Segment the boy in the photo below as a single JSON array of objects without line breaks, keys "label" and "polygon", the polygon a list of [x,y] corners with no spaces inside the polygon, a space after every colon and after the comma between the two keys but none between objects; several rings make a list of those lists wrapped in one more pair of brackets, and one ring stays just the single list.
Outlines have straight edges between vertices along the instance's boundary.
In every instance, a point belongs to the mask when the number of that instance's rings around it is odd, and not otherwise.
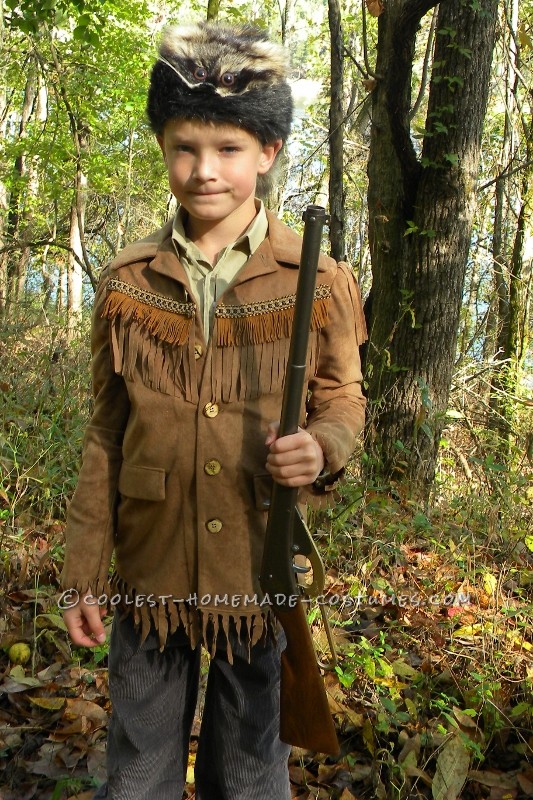
[{"label": "boy", "polygon": [[[108,782],[96,796],[124,800],[178,800],[182,793],[197,692],[201,643],[209,649],[211,658],[196,765],[197,800],[287,800],[290,796],[287,763],[289,747],[279,740],[279,660],[283,639],[258,584],[271,479],[315,493],[342,471],[365,419],[357,347],[365,333],[358,291],[347,268],[321,255],[308,356],[308,402],[298,434],[276,437],[294,304],[301,240],[255,200],[257,181],[269,172],[290,130],[292,107],[285,52],[260,31],[205,25],[168,30],[163,38],[159,58],[152,71],[147,111],[168,169],[169,186],[180,204],[175,219],[154,235],[123,250],[103,274],[95,301],[92,340],[95,409],[86,434],[79,484],[69,510],[63,587],[78,592],[80,601],[64,614],[73,643],[92,647],[105,638],[96,596],[105,595],[120,602],[111,633],[109,676],[112,713],[108,739]],[[108,572],[113,549],[116,569],[109,583]]]}]

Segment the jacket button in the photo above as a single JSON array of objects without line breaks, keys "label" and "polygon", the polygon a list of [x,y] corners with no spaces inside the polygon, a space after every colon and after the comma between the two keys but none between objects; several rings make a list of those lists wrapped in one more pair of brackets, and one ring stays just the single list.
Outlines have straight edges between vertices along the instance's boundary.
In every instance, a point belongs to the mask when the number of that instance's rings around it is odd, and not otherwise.
[{"label": "jacket button", "polygon": [[207,530],[211,533],[217,533],[221,531],[222,527],[222,521],[217,518],[207,521],[206,526]]},{"label": "jacket button", "polygon": [[203,409],[203,415],[209,418],[213,418],[217,416],[219,412],[219,407],[217,403],[212,403],[208,402]]},{"label": "jacket button", "polygon": [[199,343],[195,343],[194,348],[194,352],[195,358],[196,360],[200,359],[203,354],[203,348],[201,344]]},{"label": "jacket button", "polygon": [[221,465],[219,461],[215,459],[212,459],[205,463],[204,467],[204,471],[209,475],[217,475],[221,470]]}]

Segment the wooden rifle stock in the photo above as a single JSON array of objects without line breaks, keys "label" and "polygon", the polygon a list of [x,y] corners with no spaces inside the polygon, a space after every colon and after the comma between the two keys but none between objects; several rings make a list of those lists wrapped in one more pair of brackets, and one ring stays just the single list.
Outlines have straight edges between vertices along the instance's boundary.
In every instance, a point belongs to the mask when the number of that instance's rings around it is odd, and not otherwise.
[{"label": "wooden rifle stock", "polygon": [[[281,671],[280,738],[288,743],[319,752],[338,754],[339,747],[323,681],[317,663],[313,643],[295,574],[294,556],[305,550],[301,545],[302,537],[309,534],[297,508],[298,488],[290,488],[274,482],[269,512],[260,579],[262,589],[272,604],[272,608],[286,635],[287,645],[281,656]],[[297,432],[303,396],[309,334],[322,232],[327,219],[325,209],[318,206],[308,206],[304,215],[305,222],[288,364],[285,381],[279,437]]]}]

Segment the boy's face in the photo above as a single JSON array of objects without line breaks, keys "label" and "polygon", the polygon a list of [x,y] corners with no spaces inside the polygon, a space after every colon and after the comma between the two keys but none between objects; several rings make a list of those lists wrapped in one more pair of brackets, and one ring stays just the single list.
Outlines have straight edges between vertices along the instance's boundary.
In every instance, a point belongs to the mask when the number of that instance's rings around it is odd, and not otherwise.
[{"label": "boy's face", "polygon": [[258,175],[265,174],[271,167],[282,143],[278,141],[264,146],[251,134],[245,130],[230,124],[208,124],[189,120],[171,119],[166,124],[162,136],[157,137],[167,165],[170,190],[196,223],[211,223],[226,219],[234,221],[238,227],[240,223],[247,226],[255,214],[254,200]]}]

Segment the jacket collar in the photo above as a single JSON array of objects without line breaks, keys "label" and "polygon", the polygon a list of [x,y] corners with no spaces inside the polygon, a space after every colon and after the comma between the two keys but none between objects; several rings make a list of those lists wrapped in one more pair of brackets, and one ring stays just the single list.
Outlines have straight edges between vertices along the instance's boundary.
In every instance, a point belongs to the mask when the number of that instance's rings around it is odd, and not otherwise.
[{"label": "jacket collar", "polygon": [[[292,267],[299,267],[302,239],[267,209],[268,226],[268,236],[240,271],[232,285],[236,285],[253,278],[276,271],[280,263]],[[172,221],[169,221],[160,229],[148,237],[128,246],[111,262],[110,269],[115,270],[126,265],[147,260],[150,269],[187,285],[188,281],[183,267],[177,257],[172,240]],[[321,253],[317,270],[321,272],[328,271],[335,262]]]}]

